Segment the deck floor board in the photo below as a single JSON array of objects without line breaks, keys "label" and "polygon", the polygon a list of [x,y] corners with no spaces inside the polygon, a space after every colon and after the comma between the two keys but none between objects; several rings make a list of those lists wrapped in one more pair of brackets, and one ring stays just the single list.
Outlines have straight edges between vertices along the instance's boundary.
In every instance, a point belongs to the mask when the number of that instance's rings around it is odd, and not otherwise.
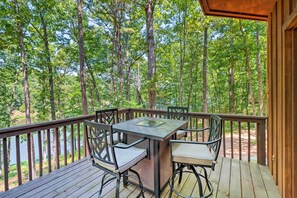
[{"label": "deck floor board", "polygon": [[[54,197],[58,198],[71,197],[98,197],[98,193],[100,188],[101,179],[104,172],[96,168],[91,165],[90,161],[83,159],[70,165],[55,171],[8,191],[0,193],[0,197]],[[227,196],[234,197],[254,197],[258,198],[267,197],[279,198],[280,196],[272,177],[267,167],[243,161],[236,160],[232,160],[228,158],[219,158],[218,163],[215,168],[215,171],[208,171],[210,180],[214,188],[213,196],[218,198]],[[178,178],[175,179],[175,184],[176,188],[187,195],[197,196],[199,193],[194,174],[184,173],[182,183],[178,185]],[[120,190],[120,197],[126,197],[133,198],[137,196],[139,192],[139,190],[136,186],[131,184],[124,188],[121,181]],[[104,198],[111,198],[115,196],[115,181],[113,181],[104,188],[102,194]],[[161,197],[168,197],[169,189],[168,184],[163,191]],[[144,196],[150,198],[156,197],[152,193],[145,191]],[[201,169],[197,167],[197,171],[201,172]],[[173,197],[177,197],[173,192]],[[204,189],[207,193],[207,188]]]}]

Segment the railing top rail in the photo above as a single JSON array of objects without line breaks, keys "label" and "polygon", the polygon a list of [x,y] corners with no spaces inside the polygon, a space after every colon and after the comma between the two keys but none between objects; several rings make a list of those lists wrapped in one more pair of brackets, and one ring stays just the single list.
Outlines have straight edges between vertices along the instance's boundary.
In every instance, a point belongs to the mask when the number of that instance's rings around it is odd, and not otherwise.
[{"label": "railing top rail", "polygon": [[0,138],[10,137],[10,136],[26,134],[27,133],[34,132],[42,130],[45,130],[50,128],[54,128],[67,125],[74,124],[80,122],[82,122],[87,119],[91,119],[95,117],[95,115],[93,114],[91,115],[87,115],[76,117],[58,120],[54,120],[46,122],[37,123],[33,124],[29,124],[17,126],[10,127],[8,128],[4,128],[0,129]]},{"label": "railing top rail", "polygon": [[[267,119],[267,117],[263,116],[254,116],[244,115],[218,114],[222,119],[222,120],[231,121],[247,122],[260,123],[265,123]],[[168,113],[167,112],[166,110],[159,110],[145,109],[141,109],[131,108],[130,111],[143,113],[160,114],[164,115]],[[189,112],[189,117],[198,117],[203,119],[209,119],[211,114],[211,113],[190,112]]]},{"label": "railing top rail", "polygon": [[[83,121],[87,119],[92,119],[94,118],[94,114],[90,115],[88,115],[70,118],[64,119],[45,122],[40,123],[30,124],[23,125],[0,129],[0,138],[10,137],[11,136],[20,135],[32,132],[49,129],[77,123]],[[267,117],[261,116],[253,116],[237,115],[221,114],[217,114],[223,119],[221,120],[231,121],[246,122],[259,123],[264,124],[266,121]],[[167,114],[167,111],[163,110],[141,109],[131,108],[127,108],[125,109],[121,109],[120,108],[119,113],[124,113],[135,112],[152,114],[165,115]],[[195,117],[205,119],[209,119],[211,114],[209,113],[205,113],[189,112],[189,117]]]}]

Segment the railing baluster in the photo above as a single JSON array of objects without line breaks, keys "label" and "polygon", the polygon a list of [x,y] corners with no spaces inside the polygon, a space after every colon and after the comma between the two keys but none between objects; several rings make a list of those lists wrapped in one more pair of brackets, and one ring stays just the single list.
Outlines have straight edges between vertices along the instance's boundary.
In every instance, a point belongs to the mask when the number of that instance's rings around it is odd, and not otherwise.
[{"label": "railing baluster", "polygon": [[43,163],[42,159],[43,161],[42,156],[42,146],[41,135],[41,131],[38,131],[38,148],[39,164],[39,176],[42,176],[43,174]]},{"label": "railing baluster", "polygon": [[84,133],[83,137],[84,137],[83,143],[84,149],[84,156],[87,157],[85,156],[89,155],[89,151],[87,147],[86,140],[87,142],[86,138],[87,128],[84,124],[83,129],[84,127]]},{"label": "railing baluster", "polygon": [[250,162],[251,152],[250,153],[251,148],[251,144],[250,133],[250,122],[248,122],[248,162]]},{"label": "railing baluster", "polygon": [[60,148],[59,150],[60,145],[59,136],[59,128],[55,128],[55,131],[54,132],[56,133],[56,137],[54,141],[56,142],[55,154],[56,156],[56,167],[58,170],[60,166],[59,163],[59,152]]},{"label": "railing baluster", "polygon": [[[192,127],[192,118],[190,118],[190,130]],[[193,139],[193,135],[194,134],[190,133],[191,136],[190,137],[191,142]]]},{"label": "railing baluster", "polygon": [[20,152],[20,142],[19,135],[17,135],[16,138],[16,161],[17,169],[18,181],[18,185],[21,185],[22,183],[21,167]]},{"label": "railing baluster", "polygon": [[50,138],[51,140],[50,135],[50,129],[48,129],[47,132],[47,145],[48,159],[48,171],[51,172],[51,149]]},{"label": "railing baluster", "polygon": [[[204,128],[205,124],[205,120],[203,118],[202,120],[202,128]],[[204,131],[202,131],[202,141],[204,142],[205,141],[204,138],[205,134],[204,136]]]},{"label": "railing baluster", "polygon": [[66,126],[63,126],[63,130],[64,144],[64,164],[66,167],[67,163],[67,136],[66,129],[67,131]]},{"label": "railing baluster", "polygon": [[73,124],[71,124],[71,132],[70,130],[71,134],[71,154],[72,162],[74,162],[74,136],[73,132],[74,134],[73,129]]},{"label": "railing baluster", "polygon": [[242,149],[241,134],[241,122],[238,122],[238,126],[239,138],[239,160],[242,160]]},{"label": "railing baluster", "polygon": [[230,129],[231,135],[230,133],[231,137],[231,158],[233,159],[234,158],[233,147],[233,121],[230,121]]},{"label": "railing baluster", "polygon": [[[195,118],[196,128],[197,130],[199,128],[198,123],[198,118]],[[196,141],[199,141],[198,136],[198,132],[196,132]]]},{"label": "railing baluster", "polygon": [[78,136],[77,140],[78,154],[78,159],[81,159],[80,150],[80,123],[77,123],[77,130]]},{"label": "railing baluster", "polygon": [[4,160],[3,158],[4,164],[4,188],[6,192],[9,188],[8,173],[8,155],[6,154],[8,154],[7,150],[8,152],[7,145],[7,138],[3,138],[3,156]]},{"label": "railing baluster", "polygon": [[222,131],[223,135],[222,133],[223,137],[223,149],[224,157],[226,157],[226,140],[225,135],[226,137],[225,133],[226,129],[225,131],[225,121],[223,121],[222,124]]},{"label": "railing baluster", "polygon": [[31,133],[28,133],[27,136],[27,143],[28,159],[28,167],[29,181],[33,180],[32,179],[32,163],[31,148]]}]

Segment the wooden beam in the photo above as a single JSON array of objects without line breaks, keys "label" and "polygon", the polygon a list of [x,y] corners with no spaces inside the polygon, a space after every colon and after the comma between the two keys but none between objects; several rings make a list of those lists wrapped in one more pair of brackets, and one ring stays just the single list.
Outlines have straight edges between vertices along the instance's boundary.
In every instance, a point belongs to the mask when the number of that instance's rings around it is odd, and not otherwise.
[{"label": "wooden beam", "polygon": [[275,2],[274,0],[243,0],[239,1],[235,0],[199,0],[200,4],[205,15],[228,17],[243,19],[248,19],[266,21],[269,19],[270,12],[271,12]]}]

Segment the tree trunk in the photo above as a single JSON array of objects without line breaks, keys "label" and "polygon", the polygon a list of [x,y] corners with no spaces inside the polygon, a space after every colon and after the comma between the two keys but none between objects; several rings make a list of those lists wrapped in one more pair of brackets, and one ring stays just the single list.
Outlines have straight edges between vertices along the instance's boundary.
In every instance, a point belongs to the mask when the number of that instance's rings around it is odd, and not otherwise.
[{"label": "tree trunk", "polygon": [[94,75],[93,70],[87,60],[86,63],[88,70],[87,70],[89,73],[91,77],[91,81],[93,86],[93,90],[95,91],[96,97],[98,104],[98,105],[100,108],[101,110],[101,101],[100,96],[97,85]]},{"label": "tree trunk", "polygon": [[[182,102],[183,96],[182,98],[183,92],[183,69],[184,61],[183,54],[184,56],[183,45],[183,41],[184,41],[182,36],[183,34],[182,35],[183,29],[186,27],[182,26],[184,27],[180,29],[179,39],[180,51],[180,60],[179,77],[179,106],[182,106]],[[183,13],[179,13],[179,23],[181,23],[181,14]]]},{"label": "tree trunk", "polygon": [[[231,55],[230,60],[229,77],[229,113],[234,113],[235,111],[234,107],[235,103],[234,104],[235,99],[234,86],[235,79],[234,81],[234,55]],[[231,39],[230,44],[231,42],[231,47],[233,47],[234,43],[233,35],[232,36],[231,34]],[[233,22],[232,21],[231,26],[233,25]],[[233,29],[232,31],[231,29],[232,35],[233,33]]]},{"label": "tree trunk", "polygon": [[[24,93],[25,103],[25,110],[26,120],[26,124],[31,124],[30,109],[30,93],[28,79],[27,63],[26,58],[26,54],[24,42],[24,38],[23,27],[20,14],[19,12],[19,8],[18,1],[16,0],[14,0],[15,7],[15,11],[17,18],[17,23],[19,38],[19,43],[21,55],[21,62],[23,70]],[[31,135],[31,153],[32,159],[31,163],[32,167],[32,175],[34,179],[36,176],[35,156],[34,146],[33,135]]]},{"label": "tree trunk", "polygon": [[[186,40],[186,20],[187,14],[185,9],[182,13],[181,11],[182,19],[179,19],[181,23],[182,22],[183,25],[180,34],[180,92],[180,96],[179,100],[180,106],[183,106],[183,69],[185,62],[185,58]],[[180,15],[179,16],[180,18]]]},{"label": "tree trunk", "polygon": [[110,86],[110,99],[111,97],[114,101],[115,96],[116,98],[115,93],[115,87],[114,72],[114,67],[115,63],[114,59],[115,49],[115,39],[113,39],[112,42],[112,47],[111,62],[110,77],[111,77]]},{"label": "tree trunk", "polygon": [[229,113],[234,113],[234,94],[235,96],[234,91],[234,64],[232,59],[231,61],[231,65],[229,71]]},{"label": "tree trunk", "polygon": [[54,91],[53,74],[53,68],[52,66],[50,54],[48,37],[47,32],[47,26],[45,22],[43,13],[39,12],[41,13],[39,13],[42,25],[43,31],[43,40],[45,47],[46,57],[46,61],[48,68],[49,82],[50,94],[50,98],[51,114],[52,120],[56,120],[55,109],[55,104]]},{"label": "tree trunk", "polygon": [[[51,61],[49,46],[48,36],[47,31],[47,27],[46,23],[44,19],[44,13],[40,12],[39,13],[42,25],[43,31],[43,41],[45,46],[46,62],[48,69],[49,82],[50,94],[50,100],[51,112],[51,116],[52,120],[56,120],[56,116],[55,111],[56,113],[55,106],[54,88],[53,77],[53,67]],[[58,146],[56,141],[53,141],[53,159],[54,169],[57,169],[56,162],[58,159],[56,158],[56,154],[55,154],[57,146]],[[53,140],[56,140],[57,133],[56,129],[53,129]],[[49,156],[47,157],[52,157],[50,156]]]},{"label": "tree trunk", "polygon": [[203,54],[203,112],[207,112],[207,58],[208,42],[208,27],[205,27],[204,32],[204,37]]},{"label": "tree trunk", "polygon": [[88,114],[87,100],[86,91],[85,77],[84,66],[84,47],[82,23],[82,0],[77,0],[78,21],[78,29],[79,39],[78,37],[79,49],[80,67],[80,81],[82,96],[83,114],[86,115]]},{"label": "tree trunk", "polygon": [[119,79],[119,89],[120,99],[122,102],[123,88],[123,63],[122,44],[121,39],[122,35],[121,30],[122,16],[122,12],[121,3],[118,2],[118,0],[115,0],[114,19],[114,24],[115,38],[116,48],[117,60]]},{"label": "tree trunk", "polygon": [[251,73],[251,69],[249,59],[249,54],[246,41],[245,32],[243,30],[242,24],[240,20],[239,19],[240,28],[241,34],[242,32],[242,37],[244,48],[245,55],[246,59],[245,59],[247,70],[249,86],[250,98],[252,106],[253,114],[254,115],[256,115],[255,104],[254,95],[252,85]]},{"label": "tree trunk", "polygon": [[259,106],[259,112],[260,116],[263,116],[263,88],[262,71],[261,67],[260,50],[260,33],[258,28],[257,33],[257,57],[256,61],[257,63],[258,79],[259,95],[259,100],[258,98]]},{"label": "tree trunk", "polygon": [[130,78],[131,66],[133,65],[129,64],[129,36],[127,33],[126,40],[126,48],[125,46],[126,54],[126,80],[125,79],[126,91],[125,96],[127,101],[130,101]]},{"label": "tree trunk", "polygon": [[148,108],[153,109],[157,108],[156,107],[156,78],[155,62],[154,45],[154,26],[153,28],[154,20],[154,13],[155,1],[153,0],[147,0],[147,4],[145,8],[146,18],[146,28],[147,34],[148,54],[148,78],[149,82],[148,91]]},{"label": "tree trunk", "polygon": [[189,108],[190,107],[190,103],[193,89],[193,69],[194,71],[193,67],[190,66],[190,87],[188,96],[187,107]]},{"label": "tree trunk", "polygon": [[136,80],[137,78],[137,91],[136,89],[137,93],[137,97],[138,105],[142,104],[142,105],[144,104],[141,94],[141,85],[140,74],[140,70],[139,65],[138,63],[137,75]]},{"label": "tree trunk", "polygon": [[61,89],[58,85],[57,91],[57,95],[58,109],[57,115],[58,119],[59,119],[63,118],[61,116],[61,111],[62,113],[61,109],[61,105],[62,107],[61,102]]}]

